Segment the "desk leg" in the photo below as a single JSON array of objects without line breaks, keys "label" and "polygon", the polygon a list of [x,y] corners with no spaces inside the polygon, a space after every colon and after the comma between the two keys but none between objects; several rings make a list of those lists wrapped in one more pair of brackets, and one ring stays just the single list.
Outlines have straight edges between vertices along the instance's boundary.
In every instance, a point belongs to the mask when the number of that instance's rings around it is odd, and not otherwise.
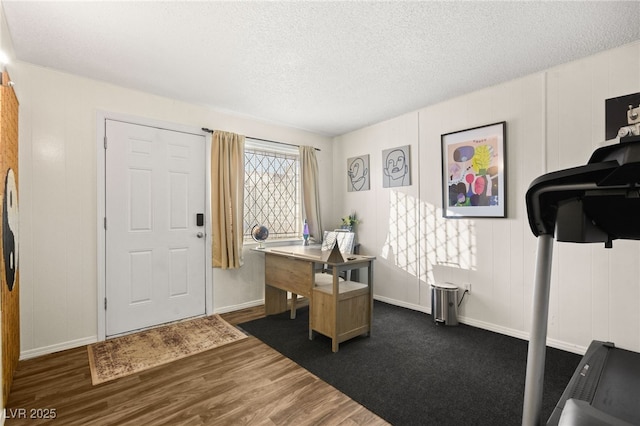
[{"label": "desk leg", "polygon": [[265,284],[265,314],[268,315],[278,314],[287,311],[287,292],[281,289],[276,288]]},{"label": "desk leg", "polygon": [[339,281],[338,268],[334,266],[333,271],[333,291],[332,296],[333,300],[332,305],[333,325],[332,348],[332,352],[335,353],[338,351],[339,344],[338,337],[339,325],[341,321],[339,317],[340,315],[340,310],[338,305],[339,293]]},{"label": "desk leg", "polygon": [[291,303],[291,308],[290,319],[294,319],[296,318],[297,300],[297,294],[293,293],[292,292]]},{"label": "desk leg", "polygon": [[313,307],[314,309],[313,300],[313,289],[309,297],[309,322],[308,326],[309,340],[314,340],[313,321],[313,317],[314,319],[313,312]]},{"label": "desk leg", "polygon": [[373,259],[368,264],[368,276],[369,296],[369,304],[370,302],[369,311],[369,331],[367,334],[370,338],[372,333],[373,317],[374,300],[373,299],[374,291],[373,284],[374,280],[373,267]]}]

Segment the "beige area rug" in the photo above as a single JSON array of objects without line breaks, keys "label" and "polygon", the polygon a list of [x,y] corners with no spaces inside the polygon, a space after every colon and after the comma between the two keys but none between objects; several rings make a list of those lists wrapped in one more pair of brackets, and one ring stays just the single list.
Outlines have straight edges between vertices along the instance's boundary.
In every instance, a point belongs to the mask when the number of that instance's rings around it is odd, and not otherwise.
[{"label": "beige area rug", "polygon": [[100,342],[88,346],[88,353],[93,385],[99,384],[161,365],[236,341],[246,338],[245,334],[225,321],[217,313],[216,315],[179,322]]}]

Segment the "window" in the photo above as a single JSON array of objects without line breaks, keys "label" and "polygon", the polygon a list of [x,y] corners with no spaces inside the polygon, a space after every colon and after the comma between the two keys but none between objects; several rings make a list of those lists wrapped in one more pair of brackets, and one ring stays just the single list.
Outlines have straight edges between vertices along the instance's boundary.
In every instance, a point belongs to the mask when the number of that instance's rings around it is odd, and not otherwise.
[{"label": "window", "polygon": [[244,240],[251,240],[251,229],[257,224],[266,226],[269,230],[269,239],[301,238],[300,208],[299,152],[297,148],[275,143],[270,143],[247,138],[245,144],[245,185],[244,208]]}]

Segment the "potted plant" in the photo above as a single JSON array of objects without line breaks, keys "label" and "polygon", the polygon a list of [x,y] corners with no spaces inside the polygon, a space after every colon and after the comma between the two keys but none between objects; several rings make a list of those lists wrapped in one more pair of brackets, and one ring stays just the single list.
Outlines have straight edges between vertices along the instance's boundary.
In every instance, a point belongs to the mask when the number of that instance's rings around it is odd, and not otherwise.
[{"label": "potted plant", "polygon": [[355,212],[354,212],[349,215],[341,218],[342,224],[341,228],[344,229],[348,229],[346,230],[352,231],[354,226],[358,224],[360,222],[356,219],[356,215]]}]

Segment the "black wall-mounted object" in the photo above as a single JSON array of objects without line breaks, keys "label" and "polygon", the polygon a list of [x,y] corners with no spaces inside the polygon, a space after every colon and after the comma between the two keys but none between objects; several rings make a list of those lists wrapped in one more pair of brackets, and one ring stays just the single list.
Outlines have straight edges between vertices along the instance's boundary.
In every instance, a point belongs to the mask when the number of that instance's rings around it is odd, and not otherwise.
[{"label": "black wall-mounted object", "polygon": [[196,218],[196,225],[200,227],[204,226],[204,214],[202,213],[197,213]]}]

